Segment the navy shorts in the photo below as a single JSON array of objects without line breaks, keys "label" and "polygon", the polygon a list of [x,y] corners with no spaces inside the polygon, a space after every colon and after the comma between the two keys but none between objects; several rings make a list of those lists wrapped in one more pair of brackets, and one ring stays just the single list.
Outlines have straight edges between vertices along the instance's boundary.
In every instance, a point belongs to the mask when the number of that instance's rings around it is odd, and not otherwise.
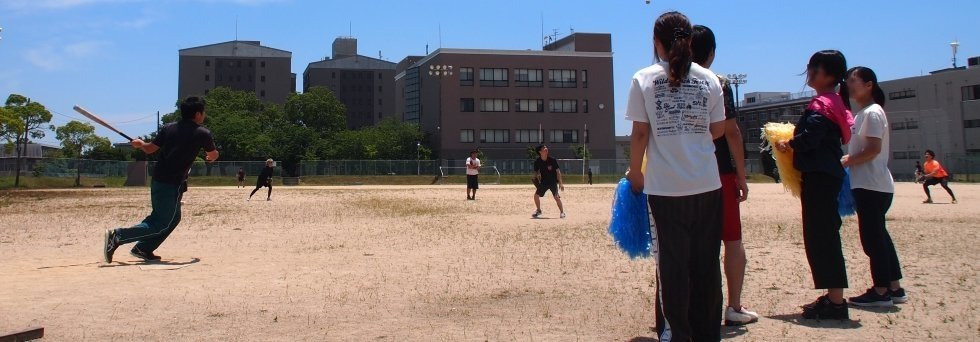
[{"label": "navy shorts", "polygon": [[550,190],[555,198],[560,198],[559,187],[557,183],[553,183],[549,184],[545,183],[539,183],[536,187],[536,194],[538,197],[542,197]]}]

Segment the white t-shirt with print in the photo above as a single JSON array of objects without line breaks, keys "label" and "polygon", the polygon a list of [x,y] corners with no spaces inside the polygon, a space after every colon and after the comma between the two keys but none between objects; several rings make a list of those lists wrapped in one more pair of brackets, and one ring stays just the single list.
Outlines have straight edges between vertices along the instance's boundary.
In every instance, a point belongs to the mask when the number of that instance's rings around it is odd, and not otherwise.
[{"label": "white t-shirt with print", "polygon": [[882,107],[877,104],[873,104],[856,113],[854,126],[852,128],[852,138],[848,145],[848,155],[854,156],[866,148],[869,137],[881,139],[881,150],[873,159],[867,162],[855,165],[849,166],[851,189],[863,189],[894,194],[894,183],[892,175],[888,167],[888,160],[890,156],[889,126],[887,117]]},{"label": "white t-shirt with print", "polygon": [[666,196],[687,196],[716,190],[721,187],[713,140],[709,128],[710,124],[726,120],[722,88],[716,75],[709,70],[693,63],[688,77],[682,81],[680,87],[670,87],[668,79],[667,62],[660,62],[637,72],[632,78],[627,107],[626,120],[650,124],[650,137],[647,149],[648,163],[646,167],[644,194]]},{"label": "white t-shirt with print", "polygon": [[[469,175],[478,175],[479,173],[479,168],[481,165],[481,161],[477,158],[472,158],[468,157],[465,162],[466,167],[467,165],[466,174]],[[475,167],[478,167],[475,169],[468,168],[471,163],[472,162]]]}]

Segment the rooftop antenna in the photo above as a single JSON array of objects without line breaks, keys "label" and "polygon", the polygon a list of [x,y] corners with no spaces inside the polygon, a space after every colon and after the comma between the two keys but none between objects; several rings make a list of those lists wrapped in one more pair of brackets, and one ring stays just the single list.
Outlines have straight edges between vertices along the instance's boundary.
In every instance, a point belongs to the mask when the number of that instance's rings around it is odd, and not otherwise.
[{"label": "rooftop antenna", "polygon": [[442,48],[442,44],[441,27],[441,23],[438,24],[438,30],[439,46],[440,50]]},{"label": "rooftop antenna", "polygon": [[348,37],[353,37],[352,32],[352,22],[349,21],[349,32]]},{"label": "rooftop antenna", "polygon": [[[541,35],[538,37],[542,37],[541,39],[543,40],[547,38],[545,38],[544,29],[544,19],[543,12],[544,11],[540,12],[540,18],[541,18],[540,22],[541,28],[540,26],[541,31]],[[546,44],[542,44],[542,48],[544,45]]]},{"label": "rooftop antenna", "polygon": [[238,15],[236,15],[235,24],[235,40],[238,41]]},{"label": "rooftop antenna", "polygon": [[950,45],[952,49],[952,62],[953,68],[957,68],[957,61],[956,54],[957,56],[958,47],[960,44],[958,41],[958,39],[954,39],[954,41],[950,43]]},{"label": "rooftop antenna", "polygon": [[425,46],[426,55],[430,54],[429,53],[429,45],[427,42]]}]

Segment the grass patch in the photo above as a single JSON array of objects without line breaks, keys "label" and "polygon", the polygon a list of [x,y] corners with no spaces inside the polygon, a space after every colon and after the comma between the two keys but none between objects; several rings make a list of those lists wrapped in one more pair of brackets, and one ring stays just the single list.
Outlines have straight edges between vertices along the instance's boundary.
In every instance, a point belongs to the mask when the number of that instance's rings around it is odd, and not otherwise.
[{"label": "grass patch", "polygon": [[396,199],[377,197],[369,197],[356,200],[350,203],[350,207],[365,210],[377,212],[385,216],[401,217],[416,216],[433,216],[445,214],[451,211],[449,208],[444,206],[431,205],[420,201],[400,201]]},{"label": "grass patch", "polygon": [[[75,177],[45,177],[23,176],[20,179],[20,184],[19,189],[53,189],[76,188],[74,185]],[[125,177],[116,177],[94,178],[82,177],[80,181],[81,186],[77,188],[90,188],[98,186],[103,187],[122,187],[125,181]],[[0,178],[0,189],[14,189],[14,176],[5,176]]]}]

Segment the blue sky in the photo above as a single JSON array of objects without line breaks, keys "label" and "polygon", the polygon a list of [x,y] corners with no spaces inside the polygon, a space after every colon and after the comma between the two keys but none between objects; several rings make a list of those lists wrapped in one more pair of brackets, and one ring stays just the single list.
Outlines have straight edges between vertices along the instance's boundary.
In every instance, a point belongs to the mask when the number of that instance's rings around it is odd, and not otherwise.
[{"label": "blue sky", "polygon": [[[934,1],[707,1],[655,0],[648,6],[642,0],[402,1],[202,0],[0,0],[0,97],[16,92],[42,102],[55,112],[53,124],[60,125],[77,116],[70,108],[77,103],[100,114],[133,136],[153,131],[156,111],[170,112],[177,97],[177,49],[233,40],[237,18],[239,40],[260,40],[265,45],[293,52],[293,71],[301,75],[307,64],[330,54],[330,44],[336,36],[352,34],[358,38],[360,53],[397,62],[406,55],[424,54],[426,44],[438,48],[440,27],[443,47],[466,48],[540,49],[542,13],[546,31],[609,32],[613,38],[617,134],[628,134],[630,125],[621,119],[631,75],[652,62],[652,22],[666,10],[681,10],[695,22],[713,28],[719,43],[714,70],[719,73],[747,73],[749,81],[740,91],[805,91],[800,73],[811,53],[826,48],[842,49],[851,64],[873,67],[882,80],[913,76],[950,66],[952,39],[960,40],[959,64],[964,65],[968,56],[980,56],[980,31],[975,28],[980,2],[967,0]],[[99,133],[115,141],[121,140],[100,127]],[[40,141],[56,144],[53,133]]]}]

